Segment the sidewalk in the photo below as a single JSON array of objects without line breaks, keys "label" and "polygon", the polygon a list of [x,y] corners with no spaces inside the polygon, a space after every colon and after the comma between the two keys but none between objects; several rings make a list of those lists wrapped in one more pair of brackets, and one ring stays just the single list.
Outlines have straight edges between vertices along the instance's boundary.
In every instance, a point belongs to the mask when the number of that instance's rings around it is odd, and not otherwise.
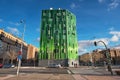
[{"label": "sidewalk", "polygon": [[[88,75],[111,75],[111,74],[108,70],[107,68],[101,67],[79,67],[77,68],[68,68],[71,72],[71,73],[75,74]],[[115,71],[120,71],[120,69],[119,68],[115,69],[116,68],[112,69],[114,77],[116,75]]]},{"label": "sidewalk", "polygon": [[120,76],[101,76],[89,75],[73,75],[75,79],[76,80],[120,80]]},{"label": "sidewalk", "polygon": [[15,75],[10,77],[4,78],[0,78],[0,80],[75,80],[73,76],[69,74],[40,74],[35,73],[31,74],[20,74],[20,76],[19,77],[15,76]]},{"label": "sidewalk", "polygon": [[120,76],[103,76],[91,75],[87,75],[73,74],[74,75],[68,74],[39,74],[33,73],[35,74],[20,74],[20,76],[18,77],[14,75],[9,75],[9,76],[4,78],[0,78],[0,80],[120,80]]},{"label": "sidewalk", "polygon": [[[86,68],[88,67],[84,68],[85,67],[81,68],[67,68],[69,69],[68,71],[68,75],[67,73],[65,74],[60,74],[52,73],[54,74],[50,73],[51,74],[47,73],[20,73],[18,78],[16,75],[8,75],[2,76],[1,75],[0,80],[120,80],[120,76],[114,75],[115,76],[111,76],[110,72],[106,71],[105,69],[99,68],[91,69],[93,68]],[[43,69],[45,68],[41,68],[39,69]],[[25,68],[27,67],[22,67]],[[29,68],[28,66],[27,68]]]}]

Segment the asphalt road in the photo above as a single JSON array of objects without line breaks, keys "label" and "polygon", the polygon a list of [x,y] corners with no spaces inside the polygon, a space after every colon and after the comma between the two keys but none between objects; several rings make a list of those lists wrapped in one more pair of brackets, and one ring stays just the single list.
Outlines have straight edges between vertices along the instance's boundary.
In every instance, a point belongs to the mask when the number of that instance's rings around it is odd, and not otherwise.
[{"label": "asphalt road", "polygon": [[115,76],[111,76],[110,73],[103,68],[93,68],[95,69],[88,67],[90,68],[85,67],[87,68],[83,67],[77,68],[66,68],[68,69],[62,68],[44,68],[38,67],[34,68],[35,67],[22,68],[24,67],[20,68],[20,72],[19,77],[16,76],[17,68],[16,68],[0,69],[0,80],[120,80],[120,77],[116,75]]},{"label": "asphalt road", "polygon": [[[49,74],[49,73],[54,74],[68,74],[68,69],[60,68],[20,68],[20,72],[18,73],[30,73],[28,74],[32,73],[36,73]],[[9,68],[5,69],[1,68],[0,71],[0,76],[11,74],[14,75],[17,73],[17,68]]]}]

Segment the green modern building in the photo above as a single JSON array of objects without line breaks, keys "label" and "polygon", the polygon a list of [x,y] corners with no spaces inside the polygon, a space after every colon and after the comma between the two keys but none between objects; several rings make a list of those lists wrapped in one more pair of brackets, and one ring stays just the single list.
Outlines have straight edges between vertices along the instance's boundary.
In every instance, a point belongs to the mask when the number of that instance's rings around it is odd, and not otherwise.
[{"label": "green modern building", "polygon": [[61,9],[55,10],[51,8],[50,10],[42,10],[41,23],[41,28],[40,45],[39,62],[39,66],[48,66],[50,64],[62,64],[60,65],[72,67],[75,65],[73,64],[78,64],[78,46],[76,30],[76,16],[72,13],[67,10]]}]

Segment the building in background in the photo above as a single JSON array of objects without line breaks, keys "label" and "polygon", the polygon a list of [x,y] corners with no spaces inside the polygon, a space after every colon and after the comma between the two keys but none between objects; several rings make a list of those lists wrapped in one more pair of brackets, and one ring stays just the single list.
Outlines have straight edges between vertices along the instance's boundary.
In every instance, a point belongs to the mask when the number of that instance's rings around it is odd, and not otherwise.
[{"label": "building in background", "polygon": [[[38,50],[39,52],[38,48],[30,44],[28,44],[27,59],[27,62],[28,64],[31,63],[29,64],[33,63],[35,64],[34,65],[38,66]],[[32,65],[33,65],[33,64],[32,64]]]},{"label": "building in background", "polygon": [[[93,63],[95,67],[96,66],[103,66],[106,62],[106,50],[92,50],[94,51],[90,53],[86,53],[84,54],[79,56],[79,59],[80,65],[90,65],[90,63]],[[120,49],[112,48],[110,50],[109,48],[110,58],[111,56],[111,61],[112,65],[120,65]],[[89,54],[93,55],[92,56],[92,62],[90,62],[90,58],[91,58]]]},{"label": "building in background", "polygon": [[22,63],[27,62],[27,60],[34,59],[36,56],[38,52],[38,49],[35,47],[31,45],[29,45],[25,42],[21,40],[23,39],[20,39],[20,38],[13,35],[9,33],[8,33],[2,29],[0,29],[0,63],[6,64],[9,63],[14,63],[14,65],[17,61],[17,57],[20,51],[21,45],[22,44],[23,44],[22,53]]},{"label": "building in background", "polygon": [[78,45],[77,41],[76,26],[76,16],[72,13],[67,10],[61,9],[55,10],[51,8],[50,10],[42,10],[41,28],[40,45],[39,63],[39,66],[48,66],[50,64],[60,64],[64,66],[68,66],[72,67],[75,65],[73,64],[78,64]]},{"label": "building in background", "polygon": [[28,45],[27,58],[28,59],[36,59],[38,54],[38,48],[37,48],[34,46],[30,44],[28,44]]}]

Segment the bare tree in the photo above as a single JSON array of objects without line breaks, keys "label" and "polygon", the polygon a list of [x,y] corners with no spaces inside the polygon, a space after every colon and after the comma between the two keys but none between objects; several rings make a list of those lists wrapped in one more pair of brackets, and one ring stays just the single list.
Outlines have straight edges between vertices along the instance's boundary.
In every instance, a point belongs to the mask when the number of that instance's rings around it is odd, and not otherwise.
[{"label": "bare tree", "polygon": [[7,60],[11,60],[11,62],[9,63],[13,64],[13,60],[16,59],[17,55],[15,51],[13,50],[9,51],[4,51],[3,56],[2,54],[3,58],[3,65],[6,59]]},{"label": "bare tree", "polygon": [[13,60],[16,59],[17,55],[15,51],[13,50],[12,50],[8,52],[7,55],[10,59],[11,60],[11,64],[13,64]]}]

